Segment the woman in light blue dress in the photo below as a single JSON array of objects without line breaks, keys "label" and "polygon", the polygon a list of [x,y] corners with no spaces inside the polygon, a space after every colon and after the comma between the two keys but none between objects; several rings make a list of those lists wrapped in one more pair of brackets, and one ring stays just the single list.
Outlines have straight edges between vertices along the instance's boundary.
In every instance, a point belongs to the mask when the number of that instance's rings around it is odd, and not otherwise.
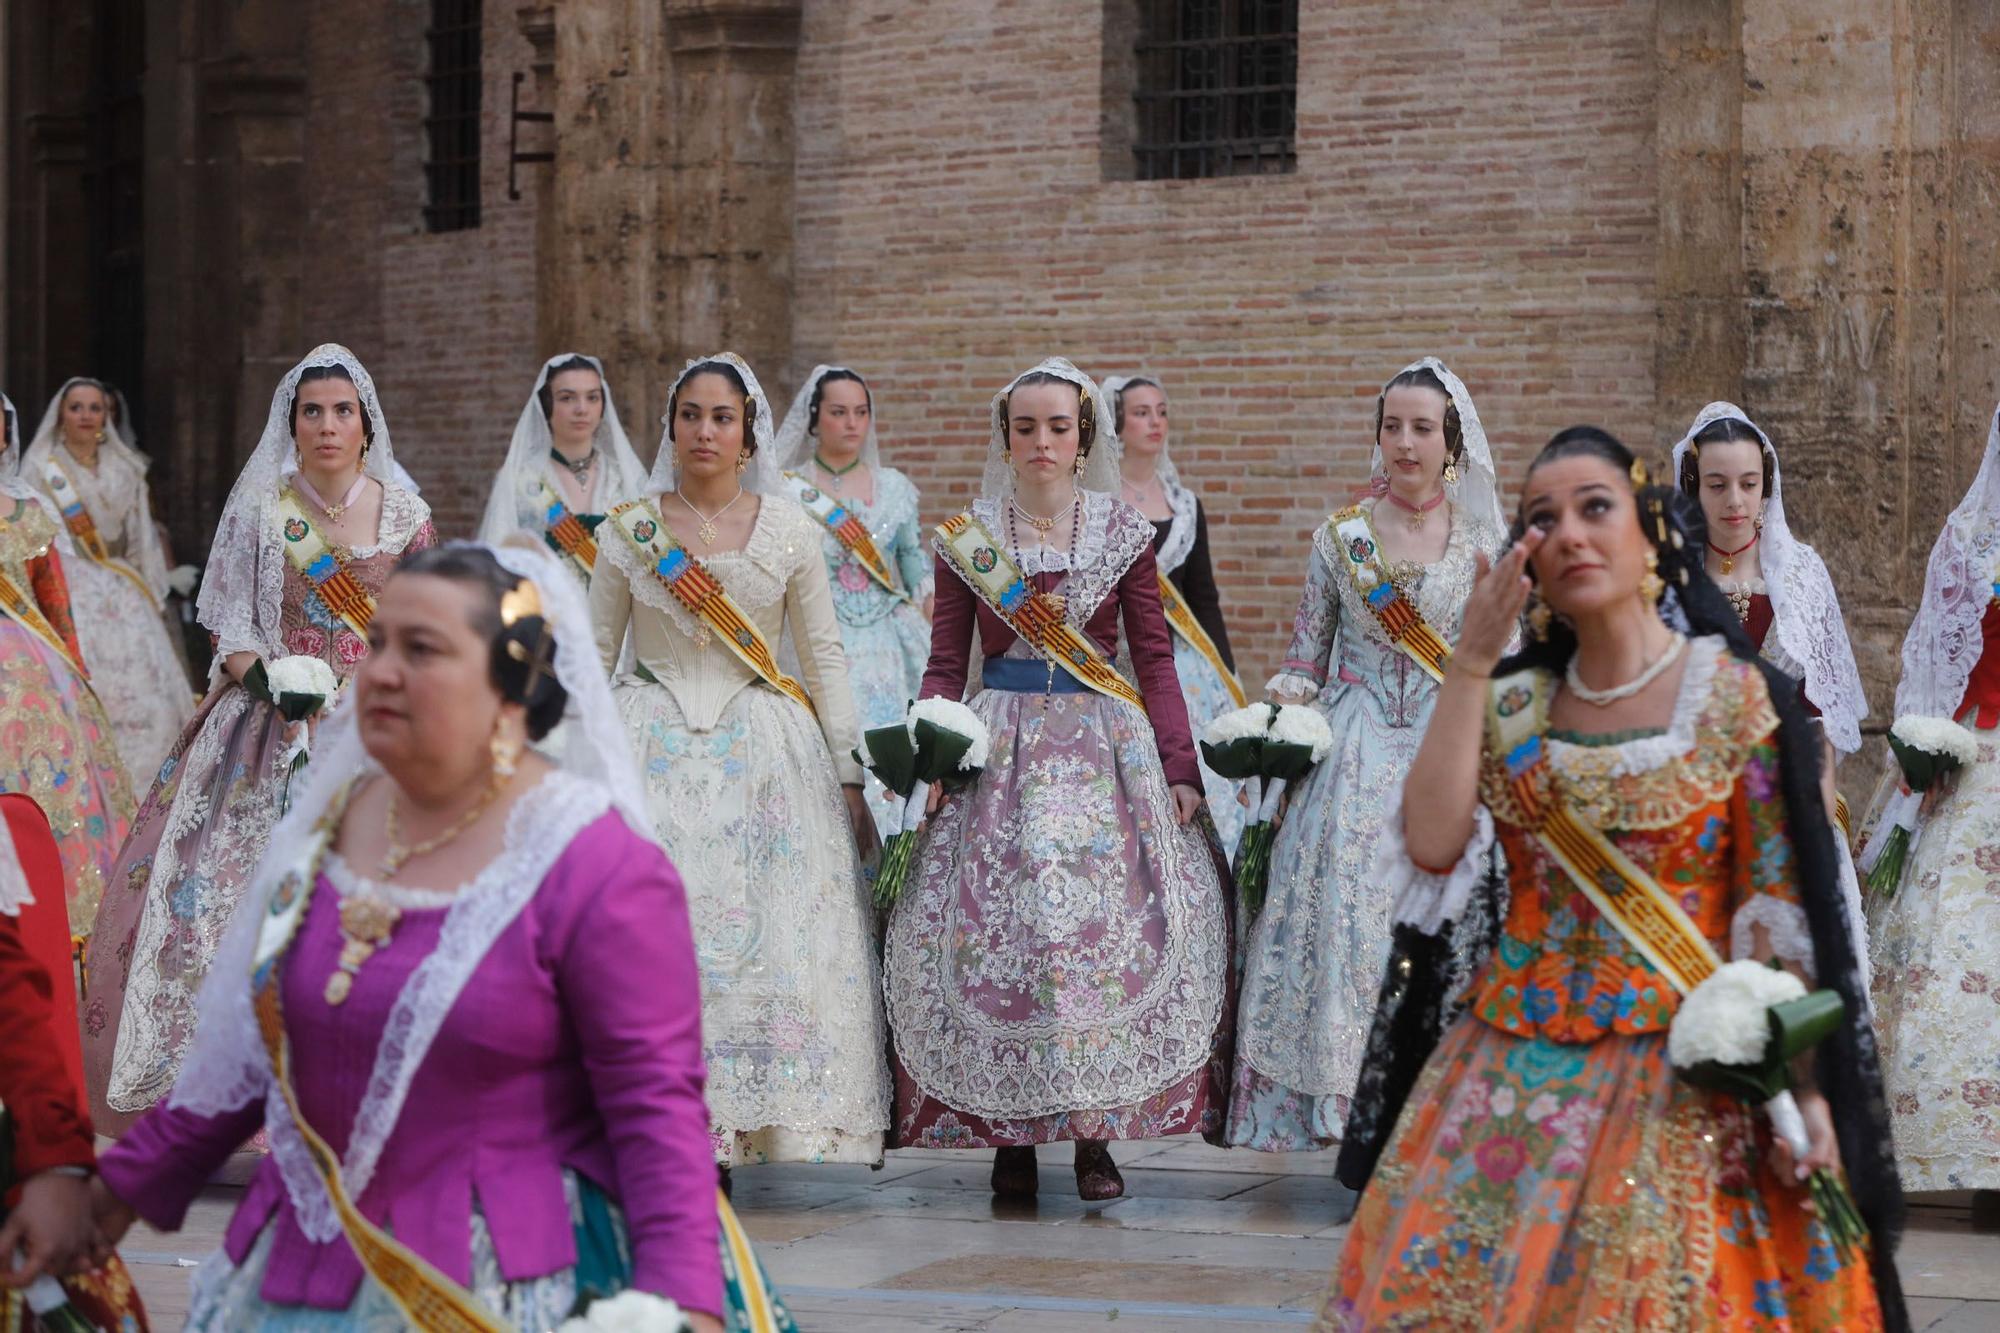
[{"label": "woman in light blue dress", "polygon": [[[919,493],[904,473],[881,465],[869,387],[857,371],[818,364],[797,393],[777,436],[777,452],[791,492],[818,522],[860,731],[901,722],[917,694],[929,656],[934,575],[919,524]],[[865,790],[881,837],[897,831],[902,802],[870,773]],[[851,517],[845,537],[837,531]]]},{"label": "woman in light blue dress", "polygon": [[1357,1076],[1391,943],[1391,902],[1372,872],[1378,834],[1420,744],[1437,695],[1437,681],[1417,659],[1393,642],[1360,590],[1368,575],[1356,556],[1371,561],[1447,645],[1455,640],[1481,551],[1491,559],[1503,546],[1505,530],[1485,435],[1464,384],[1433,357],[1399,372],[1379,396],[1371,486],[1360,503],[1331,515],[1315,532],[1291,647],[1268,689],[1274,703],[1309,703],[1326,717],[1335,740],[1331,752],[1293,791],[1274,842],[1266,902],[1246,929],[1228,1142],[1267,1151],[1312,1151],[1338,1145]]}]

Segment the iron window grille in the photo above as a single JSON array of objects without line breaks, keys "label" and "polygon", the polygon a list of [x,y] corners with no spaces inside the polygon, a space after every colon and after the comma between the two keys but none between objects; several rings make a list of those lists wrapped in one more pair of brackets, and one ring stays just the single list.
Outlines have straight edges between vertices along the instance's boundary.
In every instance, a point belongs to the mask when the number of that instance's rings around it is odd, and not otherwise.
[{"label": "iron window grille", "polygon": [[427,195],[424,217],[429,232],[443,232],[477,227],[480,222],[480,168],[482,77],[482,0],[432,0],[430,25],[426,33],[429,54],[426,173]]},{"label": "iron window grille", "polygon": [[1138,179],[1183,179],[1286,173],[1296,170],[1295,146],[1298,20],[1298,0],[1141,0],[1139,39],[1134,48],[1137,56],[1135,166]]}]

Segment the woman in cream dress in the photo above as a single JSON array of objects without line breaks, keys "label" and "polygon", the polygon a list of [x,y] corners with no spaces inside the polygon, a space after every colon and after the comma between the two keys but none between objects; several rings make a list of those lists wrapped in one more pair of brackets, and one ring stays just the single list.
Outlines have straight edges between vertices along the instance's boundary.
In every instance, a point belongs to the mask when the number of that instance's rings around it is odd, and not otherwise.
[{"label": "woman in cream dress", "polygon": [[98,381],[79,377],[68,380],[51,400],[21,462],[20,479],[35,490],[51,516],[67,528],[77,556],[65,563],[77,633],[95,690],[111,720],[118,750],[135,790],[147,788],[193,710],[194,696],[162,610],[169,592],[168,569],[152,516],[147,481],[149,460],[130,446],[108,416],[112,398]]},{"label": "woman in cream dress", "polygon": [[[728,1166],[778,1160],[878,1162],[888,1124],[888,1076],[872,926],[859,872],[857,838],[873,843],[874,827],[862,793],[852,698],[816,523],[785,494],[775,466],[771,410],[749,367],[731,353],[690,363],[672,388],[666,430],[644,499],[613,508],[602,527],[590,602],[600,655],[611,670],[629,641],[636,665],[616,680],[614,694],[641,765],[655,831],[687,884],[700,967],[711,1133],[718,1163]],[[721,610],[705,618],[688,611],[675,577],[727,595]],[[777,669],[774,649],[788,631],[797,648],[803,685]]]}]

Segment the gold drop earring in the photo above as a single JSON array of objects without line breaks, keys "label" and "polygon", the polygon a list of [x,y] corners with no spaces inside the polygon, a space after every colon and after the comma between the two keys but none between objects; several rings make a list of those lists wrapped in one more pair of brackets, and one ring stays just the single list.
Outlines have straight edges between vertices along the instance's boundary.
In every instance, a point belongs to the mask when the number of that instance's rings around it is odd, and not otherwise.
[{"label": "gold drop earring", "polygon": [[1658,572],[1659,562],[1657,551],[1649,547],[1645,556],[1646,572],[1640,581],[1639,588],[1642,597],[1650,604],[1657,605],[1665,594],[1665,584]]},{"label": "gold drop earring", "polygon": [[519,757],[523,747],[519,740],[509,735],[501,721],[496,720],[495,729],[489,745],[492,768],[496,782],[503,783],[511,779],[517,771]]},{"label": "gold drop earring", "polygon": [[747,451],[740,451],[736,461],[735,470],[738,475],[742,474],[746,469],[748,465],[750,456]]},{"label": "gold drop earring", "polygon": [[1446,486],[1456,486],[1459,481],[1459,472],[1457,467],[1456,460],[1448,460],[1443,470],[1442,479]]},{"label": "gold drop earring", "polygon": [[1549,606],[1537,595],[1531,593],[1525,617],[1530,637],[1539,642],[1547,642],[1552,617]]}]

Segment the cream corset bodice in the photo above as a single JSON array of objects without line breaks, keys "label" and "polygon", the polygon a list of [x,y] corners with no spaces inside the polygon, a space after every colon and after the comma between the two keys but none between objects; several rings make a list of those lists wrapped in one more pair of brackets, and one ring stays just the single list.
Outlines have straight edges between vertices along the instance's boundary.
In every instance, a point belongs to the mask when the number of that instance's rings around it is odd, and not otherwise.
[{"label": "cream corset bodice", "polygon": [[[798,657],[800,679],[813,701],[821,729],[842,783],[858,783],[862,776],[850,753],[859,740],[844,654],[816,524],[795,502],[783,495],[766,495],[746,546],[738,551],[697,556],[775,653],[788,631]],[[713,731],[730,703],[745,688],[765,689],[757,673],[677,600],[613,518],[598,529],[600,560],[591,585],[592,620],[599,650],[608,670],[616,668],[628,635],[638,667],[673,696],[691,731]]]}]

